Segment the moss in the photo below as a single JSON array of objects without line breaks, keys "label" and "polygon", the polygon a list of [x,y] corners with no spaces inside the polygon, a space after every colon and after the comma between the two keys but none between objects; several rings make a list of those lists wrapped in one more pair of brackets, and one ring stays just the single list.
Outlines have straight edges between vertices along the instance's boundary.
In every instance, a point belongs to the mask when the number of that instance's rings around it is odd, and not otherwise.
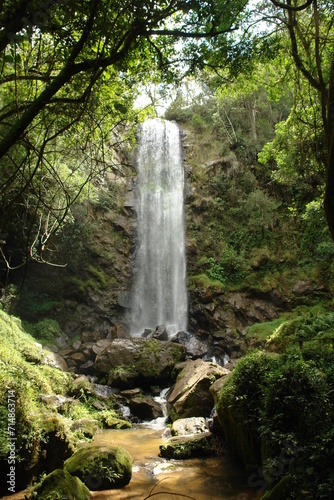
[{"label": "moss", "polygon": [[108,285],[108,281],[102,268],[96,268],[91,265],[89,266],[88,267],[88,272],[94,276],[99,282],[102,287],[102,288],[106,288]]},{"label": "moss", "polygon": [[186,437],[184,436],[171,438],[160,446],[160,456],[167,458],[180,459],[180,460],[199,456],[203,456],[212,454],[212,436],[209,432],[204,435],[199,434],[194,437]]},{"label": "moss", "polygon": [[136,366],[131,366],[127,367],[123,366],[118,366],[113,369],[110,370],[108,377],[108,385],[112,386],[113,384],[117,383],[117,385],[125,383],[125,385],[130,381],[135,378],[138,377],[138,373],[135,367]]},{"label": "moss", "polygon": [[298,493],[296,490],[296,483],[294,478],[290,475],[285,475],[279,482],[279,483],[274,486],[274,488],[269,491],[268,490],[260,500],[279,500],[293,498],[300,498],[298,499],[308,498],[306,490],[303,494],[299,486],[297,487]]},{"label": "moss", "polygon": [[80,431],[85,438],[92,438],[95,434],[99,428],[99,424],[98,420],[93,419],[89,418],[83,418],[77,420],[72,424],[71,429],[73,431]]},{"label": "moss", "polygon": [[71,474],[77,476],[92,490],[102,490],[123,487],[129,483],[132,475],[132,459],[128,452],[119,447],[115,447],[97,446],[91,445],[80,449],[64,463],[64,469]]},{"label": "moss", "polygon": [[60,500],[65,498],[69,500],[86,500],[90,498],[90,490],[81,482],[79,478],[71,476],[67,471],[57,469],[43,479],[40,484],[36,486],[31,496],[31,499],[46,500]]},{"label": "moss", "polygon": [[225,290],[226,286],[225,288],[225,284],[216,279],[213,279],[209,277],[205,274],[200,274],[198,275],[190,276],[189,278],[190,286],[193,285],[196,287],[204,287],[202,288],[212,287],[216,288],[219,290]]},{"label": "moss", "polygon": [[102,424],[105,428],[114,429],[122,429],[131,428],[132,426],[131,422],[123,419],[118,418],[116,414],[113,410],[105,410],[99,413],[99,418]]},{"label": "moss", "polygon": [[[44,356],[43,350],[37,346],[33,338],[22,330],[21,323],[17,318],[13,318],[0,310],[0,362],[1,366],[0,375],[0,406],[2,414],[7,415],[7,397],[9,388],[15,395],[16,428],[18,439],[17,445],[22,448],[21,458],[27,467],[31,460],[35,463],[35,451],[42,436],[43,432],[42,422],[46,415],[55,411],[40,402],[40,395],[66,394],[71,383],[71,375],[51,367],[39,364]],[[0,428],[1,452],[3,456],[7,453],[6,430],[6,418],[1,420]]]},{"label": "moss", "polygon": [[[59,467],[80,442],[91,439],[95,431],[105,425],[99,417],[100,412],[93,406],[98,399],[91,391],[91,384],[73,387],[71,374],[41,363],[46,353],[35,341],[33,337],[22,330],[21,321],[0,310],[0,457],[1,463],[0,478],[5,486],[7,468],[6,459],[8,451],[7,427],[8,413],[8,390],[12,391],[15,396],[15,411],[17,440],[16,445],[20,452],[20,461],[17,461],[17,484],[23,489],[35,477],[43,471],[52,471],[53,455],[57,455],[56,467]],[[88,429],[77,424],[73,426],[73,420],[80,419],[95,420],[94,426]],[[69,395],[80,396],[80,401],[69,400]],[[111,401],[103,403],[107,406],[113,405]],[[0,494],[5,493],[0,486]]]}]

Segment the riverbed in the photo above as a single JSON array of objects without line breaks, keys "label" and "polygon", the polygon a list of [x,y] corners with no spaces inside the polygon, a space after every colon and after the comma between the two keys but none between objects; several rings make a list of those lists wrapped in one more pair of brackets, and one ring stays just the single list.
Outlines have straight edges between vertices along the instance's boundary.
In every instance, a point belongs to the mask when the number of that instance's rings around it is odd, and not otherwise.
[{"label": "riverbed", "polygon": [[247,485],[247,477],[241,465],[233,459],[227,450],[223,450],[221,456],[214,456],[183,460],[169,460],[159,457],[159,446],[168,432],[167,428],[153,429],[145,425],[136,425],[132,429],[103,431],[95,436],[94,443],[101,445],[110,444],[122,446],[133,456],[133,475],[129,485],[121,489],[92,493],[92,499],[97,500],[145,500],[151,494],[153,499],[162,500],[181,500],[183,495],[199,500],[212,500],[216,499],[229,500],[257,500],[262,496]]},{"label": "riverbed", "polygon": [[[128,451],[133,459],[133,474],[129,485],[121,489],[92,492],[91,498],[95,500],[144,500],[150,498],[157,500],[181,500],[185,498],[196,500],[260,500],[261,494],[254,488],[247,485],[247,476],[241,464],[234,459],[226,449],[220,447],[220,455],[182,460],[170,460],[159,457],[159,446],[169,433],[168,427],[151,424],[135,424],[132,429],[120,430],[105,430],[95,434],[94,443],[98,445],[119,445]],[[2,497],[6,500],[24,500],[26,492],[22,492],[10,496]],[[66,498],[60,500],[76,500]]]}]

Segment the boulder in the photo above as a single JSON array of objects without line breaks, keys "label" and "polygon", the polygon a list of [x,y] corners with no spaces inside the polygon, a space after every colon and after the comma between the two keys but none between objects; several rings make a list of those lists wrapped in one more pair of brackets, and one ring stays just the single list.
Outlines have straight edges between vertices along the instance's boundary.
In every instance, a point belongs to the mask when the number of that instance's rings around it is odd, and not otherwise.
[{"label": "boulder", "polygon": [[165,458],[174,459],[183,459],[195,457],[208,455],[212,454],[212,447],[213,437],[210,432],[204,432],[202,433],[185,436],[178,436],[170,438],[160,445],[160,456]]},{"label": "boulder", "polygon": [[123,327],[122,325],[116,324],[112,329],[111,335],[112,339],[118,338],[127,339],[131,339],[131,336],[128,330]]},{"label": "boulder", "polygon": [[201,433],[209,431],[208,423],[204,417],[190,417],[192,418],[179,419],[173,422],[171,429],[172,436],[182,436]]},{"label": "boulder", "polygon": [[68,366],[64,358],[61,356],[53,352],[49,351],[44,351],[47,353],[46,354],[42,360],[42,363],[49,366],[60,369],[60,370],[64,371],[68,371]]},{"label": "boulder", "polygon": [[91,445],[86,447],[78,449],[64,464],[64,470],[72,475],[79,477],[90,490],[105,490],[124,487],[130,482],[132,475],[132,459],[128,452],[117,446],[103,446]]},{"label": "boulder", "polygon": [[82,482],[78,477],[74,477],[68,472],[60,469],[56,469],[52,473],[45,477],[41,483],[35,488],[31,496],[32,499],[45,500],[49,500],[52,498],[64,498],[62,499],[74,498],[78,500],[85,500],[90,498],[90,491]]},{"label": "boulder", "polygon": [[168,338],[168,333],[166,327],[163,325],[158,325],[152,335],[152,338],[163,341],[168,341],[169,337]]},{"label": "boulder", "polygon": [[152,420],[163,416],[162,406],[151,397],[146,395],[141,397],[141,395],[132,398],[129,400],[128,405],[132,414],[137,417],[141,420]]},{"label": "boulder", "polygon": [[209,389],[215,380],[230,373],[228,370],[214,363],[204,361],[199,359],[194,361],[189,360],[181,365],[182,369],[177,378],[176,383],[170,392],[167,397],[167,405],[169,416],[173,421],[178,419],[199,416],[208,417],[213,409],[214,401]]},{"label": "boulder", "polygon": [[99,340],[93,345],[92,350],[96,355],[100,354],[102,352],[109,346],[112,341],[111,339],[103,339]]},{"label": "boulder", "polygon": [[82,418],[77,420],[72,424],[70,428],[72,432],[80,430],[84,436],[88,438],[92,438],[99,428],[99,424],[98,420],[86,418]]},{"label": "boulder", "polygon": [[85,363],[86,361],[86,359],[83,353],[79,352],[76,352],[70,356],[70,360],[71,359],[77,363]]},{"label": "boulder", "polygon": [[212,346],[212,338],[206,335],[196,334],[191,333],[183,331],[178,333],[173,337],[172,341],[179,344],[184,345],[186,349],[187,357],[194,359],[201,358],[207,354]]},{"label": "boulder", "polygon": [[96,357],[95,364],[96,371],[105,374],[109,375],[108,381],[109,385],[121,388],[144,387],[148,387],[152,385],[166,385],[171,380],[173,371],[175,364],[181,361],[185,356],[185,347],[169,342],[164,342],[153,339],[115,339]]},{"label": "boulder", "polygon": [[76,400],[75,399],[71,397],[67,397],[60,395],[53,394],[51,395],[47,395],[42,394],[40,397],[41,401],[54,409],[58,410],[61,413],[65,407],[70,405],[75,404]]}]

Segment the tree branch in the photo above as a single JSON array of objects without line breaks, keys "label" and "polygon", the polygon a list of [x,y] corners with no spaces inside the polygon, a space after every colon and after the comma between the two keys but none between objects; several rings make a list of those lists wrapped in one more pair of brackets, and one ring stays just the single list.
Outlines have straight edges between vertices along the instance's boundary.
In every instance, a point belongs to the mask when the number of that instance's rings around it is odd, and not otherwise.
[{"label": "tree branch", "polygon": [[296,12],[304,10],[312,4],[313,0],[307,0],[303,5],[299,6],[294,6],[275,0],[270,0],[275,6],[292,12]]},{"label": "tree branch", "polygon": [[49,74],[48,76],[28,75],[19,75],[13,74],[5,77],[1,79],[0,84],[1,85],[14,81],[38,81],[49,82],[51,78],[50,78]]},{"label": "tree branch", "polygon": [[295,22],[293,12],[289,10],[288,15],[289,21],[287,26],[289,33],[291,43],[292,55],[296,66],[307,79],[313,87],[319,91],[323,90],[321,83],[316,79],[312,75],[305,67],[299,54],[297,41],[294,28]]}]

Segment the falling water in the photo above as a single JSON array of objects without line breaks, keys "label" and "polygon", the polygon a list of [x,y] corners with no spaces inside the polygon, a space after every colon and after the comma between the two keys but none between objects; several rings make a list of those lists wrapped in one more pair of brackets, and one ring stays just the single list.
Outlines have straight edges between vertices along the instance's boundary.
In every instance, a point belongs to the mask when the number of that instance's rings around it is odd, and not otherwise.
[{"label": "falling water", "polygon": [[134,281],[132,296],[131,333],[135,335],[141,334],[145,328],[154,328],[158,325],[165,325],[170,336],[178,331],[187,330],[187,303],[184,214],[184,176],[180,130],[176,124],[159,119],[151,119],[144,122],[139,132],[139,142],[136,155],[136,165],[138,172],[136,184],[137,235],[135,256]]}]

